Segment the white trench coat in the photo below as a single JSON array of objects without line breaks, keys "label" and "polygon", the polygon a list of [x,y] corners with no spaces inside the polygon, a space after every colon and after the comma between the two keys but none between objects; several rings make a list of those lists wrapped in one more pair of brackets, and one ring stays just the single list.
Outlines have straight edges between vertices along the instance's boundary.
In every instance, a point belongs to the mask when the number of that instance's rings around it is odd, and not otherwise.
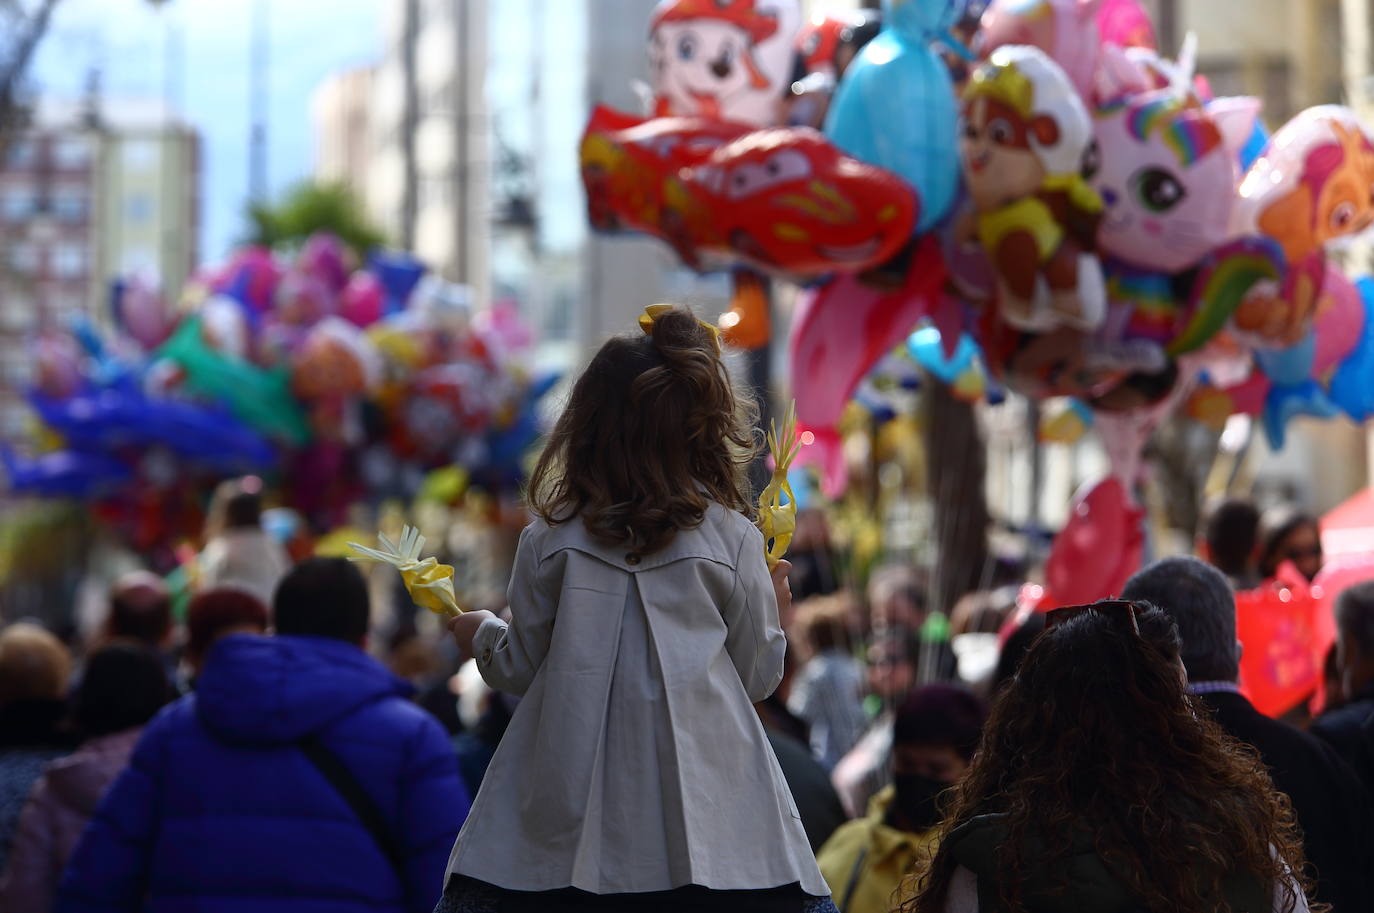
[{"label": "white trench coat", "polygon": [[785,780],[751,704],[769,695],[781,680],[786,644],[758,530],[743,516],[713,504],[700,527],[679,532],[664,550],[644,556],[594,541],[578,519],[551,527],[537,520],[522,533],[509,592],[513,624],[488,619],[478,630],[473,647],[482,676],[495,689],[522,696],[451,855],[449,871],[510,889],[537,891],[573,887],[598,894],[661,891],[691,884],[722,890],[761,889],[797,883],[810,895],[828,895]]}]

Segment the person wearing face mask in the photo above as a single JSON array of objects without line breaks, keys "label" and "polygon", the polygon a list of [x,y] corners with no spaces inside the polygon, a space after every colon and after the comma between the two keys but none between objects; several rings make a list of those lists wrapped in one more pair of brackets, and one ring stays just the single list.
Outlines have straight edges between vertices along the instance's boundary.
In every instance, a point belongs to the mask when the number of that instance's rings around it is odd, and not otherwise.
[{"label": "person wearing face mask", "polygon": [[841,913],[885,913],[892,908],[895,894],[906,875],[935,849],[933,843],[941,816],[939,795],[955,783],[967,767],[976,749],[987,714],[986,704],[965,688],[951,685],[930,685],[913,691],[896,712],[893,726],[892,785],[873,796],[867,816],[845,823],[818,852],[818,863]]}]

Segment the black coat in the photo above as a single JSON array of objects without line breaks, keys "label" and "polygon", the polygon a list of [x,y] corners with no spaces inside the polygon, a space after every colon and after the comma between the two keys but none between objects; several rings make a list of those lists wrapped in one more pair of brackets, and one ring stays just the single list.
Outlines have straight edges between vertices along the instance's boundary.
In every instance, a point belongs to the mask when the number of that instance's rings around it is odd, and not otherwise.
[{"label": "black coat", "polygon": [[789,787],[813,852],[817,850],[846,819],[843,807],[825,769],[814,759],[807,746],[788,735],[772,729],[766,729],[765,733],[779,762],[779,766]]},{"label": "black coat", "polygon": [[1305,855],[1317,878],[1316,900],[1332,904],[1332,913],[1374,910],[1374,806],[1366,789],[1351,769],[1331,747],[1312,735],[1260,714],[1243,695],[1221,692],[1202,695],[1200,700],[1212,710],[1215,719],[1232,737],[1257,749],[1277,788],[1289,796],[1304,836]]},{"label": "black coat", "polygon": [[1374,795],[1374,685],[1358,693],[1346,704],[1319,717],[1311,726],[1311,731],[1332,746],[1347,762],[1363,781],[1367,789]]}]

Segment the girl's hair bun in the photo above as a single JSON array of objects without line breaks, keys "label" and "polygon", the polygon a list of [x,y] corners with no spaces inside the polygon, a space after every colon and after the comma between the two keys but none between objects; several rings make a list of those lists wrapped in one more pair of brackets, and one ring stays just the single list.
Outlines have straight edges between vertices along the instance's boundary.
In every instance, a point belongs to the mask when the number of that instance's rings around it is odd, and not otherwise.
[{"label": "girl's hair bun", "polygon": [[672,350],[703,349],[711,353],[718,351],[715,335],[708,327],[702,324],[691,311],[683,307],[676,307],[658,314],[654,319],[651,337],[656,348],[666,356]]}]

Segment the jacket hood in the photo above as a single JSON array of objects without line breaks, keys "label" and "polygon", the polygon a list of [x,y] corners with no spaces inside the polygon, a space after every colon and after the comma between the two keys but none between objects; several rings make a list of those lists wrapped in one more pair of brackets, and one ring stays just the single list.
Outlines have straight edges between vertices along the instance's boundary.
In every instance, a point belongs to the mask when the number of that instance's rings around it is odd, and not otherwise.
[{"label": "jacket hood", "polygon": [[[1040,834],[1026,834],[1023,854],[1026,870],[1031,874],[1024,891],[1024,907],[1033,913],[1041,911],[1074,910],[1083,913],[1134,913],[1142,908],[1124,883],[1116,877],[1095,850],[1091,833],[1087,827],[1081,825],[1070,837],[1068,854],[1050,871],[1040,858],[1046,845]],[[996,884],[998,875],[998,850],[1006,841],[1005,814],[990,814],[973,818],[951,832],[945,840],[957,863],[975,873],[981,883]],[[1243,874],[1231,873],[1223,882],[1223,891],[1232,910],[1269,910],[1271,905],[1268,886],[1259,885]],[[1061,892],[1060,879],[1068,882]],[[997,907],[983,913],[996,913]]]},{"label": "jacket hood", "polygon": [[126,765],[143,727],[134,728],[88,740],[77,752],[51,763],[45,774],[48,789],[58,801],[84,815],[92,815],[105,791]]},{"label": "jacket hood", "polygon": [[227,742],[243,744],[278,744],[301,740],[365,705],[392,696],[409,697],[413,689],[356,646],[324,637],[231,635],[214,645],[196,691],[197,713],[206,726]]},{"label": "jacket hood", "polygon": [[[1038,844],[1026,847],[1027,870],[1033,874],[1026,886],[1024,901],[1028,910],[1069,909],[1093,913],[1123,913],[1139,909],[1139,905],[1099,858],[1093,847],[1090,834],[1085,829],[1075,834],[1071,842],[1070,853],[1056,872],[1050,872],[1034,861],[1039,843],[1028,837],[1026,842]],[[1005,840],[1005,815],[995,814],[973,818],[951,832],[945,840],[958,863],[973,872],[981,881],[996,882],[998,874],[998,850]],[[1067,894],[1056,893],[1055,876],[1067,877]]]}]

